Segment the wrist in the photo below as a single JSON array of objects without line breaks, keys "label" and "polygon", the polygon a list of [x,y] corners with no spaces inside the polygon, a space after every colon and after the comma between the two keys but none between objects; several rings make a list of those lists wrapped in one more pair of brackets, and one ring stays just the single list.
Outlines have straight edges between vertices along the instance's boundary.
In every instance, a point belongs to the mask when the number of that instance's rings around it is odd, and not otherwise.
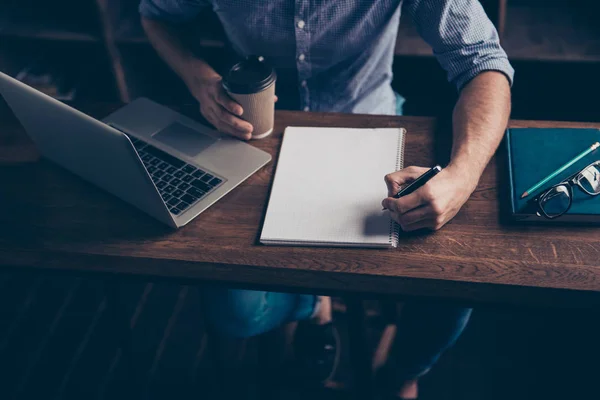
[{"label": "wrist", "polygon": [[198,58],[192,57],[185,62],[184,67],[182,73],[182,78],[188,87],[194,87],[203,81],[218,80],[222,77],[209,65],[204,61]]},{"label": "wrist", "polygon": [[461,183],[465,190],[468,191],[469,195],[475,190],[478,184],[482,171],[479,171],[479,169],[471,165],[451,162],[445,169],[450,175],[461,181]]}]

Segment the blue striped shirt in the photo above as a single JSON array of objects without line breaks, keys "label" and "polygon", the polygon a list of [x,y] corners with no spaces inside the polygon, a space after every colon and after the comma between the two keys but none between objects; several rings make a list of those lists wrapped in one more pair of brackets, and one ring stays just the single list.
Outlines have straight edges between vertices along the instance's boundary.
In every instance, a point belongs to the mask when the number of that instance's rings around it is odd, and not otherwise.
[{"label": "blue striped shirt", "polygon": [[[514,72],[500,43],[496,29],[488,18],[478,0],[236,0],[141,0],[139,11],[144,17],[178,23],[192,21],[207,7],[211,7],[220,20],[233,50],[241,57],[251,54],[264,56],[276,68],[279,78],[277,84],[278,89],[292,88],[299,110],[395,115],[396,101],[391,85],[393,57],[401,10],[409,13],[416,25],[419,33],[432,48],[437,59],[447,73],[448,80],[459,90],[476,75],[487,70],[495,70],[504,73],[512,85]],[[280,98],[285,91],[277,91]]]}]

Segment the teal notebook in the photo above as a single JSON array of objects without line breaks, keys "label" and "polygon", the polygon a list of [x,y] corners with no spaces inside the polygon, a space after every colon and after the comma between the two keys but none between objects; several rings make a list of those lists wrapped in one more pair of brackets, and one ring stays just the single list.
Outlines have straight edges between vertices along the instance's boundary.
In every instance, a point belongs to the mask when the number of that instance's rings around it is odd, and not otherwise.
[{"label": "teal notebook", "polygon": [[509,175],[511,187],[511,201],[512,215],[516,220],[547,222],[600,222],[600,196],[592,197],[584,193],[580,189],[573,187],[573,202],[569,212],[553,221],[536,215],[537,210],[531,199],[552,185],[557,184],[596,160],[600,160],[600,149],[593,152],[578,162],[546,185],[524,199],[520,198],[522,193],[576,156],[594,143],[600,140],[600,130],[596,129],[566,128],[509,128],[506,133],[506,141],[508,153]]}]

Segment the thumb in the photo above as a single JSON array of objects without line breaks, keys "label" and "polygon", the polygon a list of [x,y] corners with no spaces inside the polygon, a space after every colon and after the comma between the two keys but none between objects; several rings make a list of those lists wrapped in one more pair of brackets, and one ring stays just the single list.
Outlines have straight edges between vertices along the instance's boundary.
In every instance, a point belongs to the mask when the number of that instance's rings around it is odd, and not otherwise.
[{"label": "thumb", "polygon": [[422,167],[413,166],[409,166],[399,171],[385,175],[385,180],[388,190],[388,195],[391,196],[395,195],[400,189],[404,185],[413,181],[424,173],[428,170],[428,168]]}]

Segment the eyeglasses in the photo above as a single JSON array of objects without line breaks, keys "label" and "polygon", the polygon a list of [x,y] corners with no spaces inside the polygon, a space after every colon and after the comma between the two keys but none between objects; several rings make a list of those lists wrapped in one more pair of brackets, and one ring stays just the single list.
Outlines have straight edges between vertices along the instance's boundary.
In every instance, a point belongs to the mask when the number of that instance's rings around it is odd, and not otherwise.
[{"label": "eyeglasses", "polygon": [[537,203],[539,211],[538,216],[543,216],[549,219],[559,218],[569,210],[572,204],[573,192],[573,186],[576,186],[588,195],[593,196],[600,195],[600,160],[598,160],[562,182],[549,188],[532,200]]}]

